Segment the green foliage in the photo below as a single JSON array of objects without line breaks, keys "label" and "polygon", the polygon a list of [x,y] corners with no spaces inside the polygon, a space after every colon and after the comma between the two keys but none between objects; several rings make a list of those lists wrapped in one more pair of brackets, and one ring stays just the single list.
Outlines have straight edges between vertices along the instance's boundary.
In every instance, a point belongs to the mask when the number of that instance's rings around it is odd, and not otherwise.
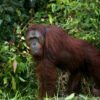
[{"label": "green foliage", "polygon": [[21,23],[22,22],[24,22],[27,17],[28,19],[28,15],[26,14],[24,13],[26,13],[24,8],[23,7],[23,0],[3,0],[0,4],[0,40],[14,40],[14,42],[16,37],[15,36],[16,31],[15,33],[15,31],[17,28]]},{"label": "green foliage", "polygon": [[[99,10],[100,5],[100,1],[98,0],[49,0],[47,7],[48,8],[45,7],[45,9],[40,9],[38,12],[34,13],[34,9],[26,10],[26,8],[24,8],[24,1],[26,0],[0,0],[0,99],[15,100],[36,100],[37,96],[37,92],[38,90],[36,78],[35,74],[35,70],[34,66],[35,64],[30,55],[28,51],[29,51],[27,45],[26,45],[24,36],[25,36],[26,27],[34,23],[45,24],[53,24],[63,28],[69,35],[73,35],[74,37],[84,39],[94,43],[99,49],[100,47],[100,8]],[[77,97],[73,98],[73,94],[66,98],[66,100],[69,98],[73,100],[77,100]],[[87,100],[93,100],[91,99],[90,99],[86,96],[81,95],[81,97]],[[39,2],[40,5],[43,5],[44,2]],[[46,1],[45,5],[47,4],[47,0]],[[84,82],[87,84],[89,83]],[[92,99],[95,100],[95,98]]]},{"label": "green foliage", "polygon": [[[32,58],[29,53],[25,42],[25,38],[24,37],[27,24],[26,23],[29,19],[31,15],[30,16],[30,12],[26,12],[24,6],[23,8],[24,0],[2,0],[4,1],[0,1],[0,49],[1,47],[0,52],[0,99],[4,99],[11,100],[11,98],[15,100],[19,99],[20,100],[24,98],[32,100],[32,98],[36,98],[37,95],[34,93],[37,93],[37,83],[35,75],[34,68],[35,63],[32,60]],[[26,93],[27,95],[23,97]]]},{"label": "green foliage", "polygon": [[97,97],[92,97],[90,98],[84,95],[80,94],[79,96],[75,96],[75,93],[70,94],[69,96],[61,97],[56,96],[52,98],[46,98],[43,100],[97,100],[98,99],[99,100],[100,98],[100,97],[96,98]]},{"label": "green foliage", "polygon": [[[30,55],[25,51],[20,52],[17,47],[11,44],[8,43],[10,42],[3,42],[5,43],[1,43],[0,46],[1,50],[0,48],[0,63],[1,61],[0,66],[0,91],[2,91],[1,96],[0,94],[0,98],[4,98],[6,99],[8,98],[3,96],[5,95],[2,93],[10,91],[8,95],[12,96],[11,97],[19,91],[21,91],[22,94],[20,95],[24,95],[26,92],[27,94],[28,88],[37,88],[37,83],[34,75],[34,77],[31,76],[35,74],[34,70],[31,70],[35,68],[31,67],[34,64],[31,62],[31,58],[32,59]],[[12,93],[12,95],[9,94]],[[30,92],[32,91],[31,89]],[[27,87],[26,85],[27,83]],[[34,93],[33,91],[32,93]],[[19,53],[16,53],[17,52]],[[13,91],[15,92],[12,92]]]},{"label": "green foliage", "polygon": [[[100,2],[95,0],[88,0],[90,1],[84,0],[74,0],[74,1],[72,0],[49,0],[52,2],[48,5],[48,9],[49,8],[51,9],[51,13],[49,15],[49,20],[50,24],[54,23],[54,24],[59,26],[65,29],[66,32],[67,30],[67,33],[74,36],[78,38],[84,39],[86,40],[95,42],[95,45],[100,45],[98,42],[99,42],[100,36],[99,37],[100,31],[100,27],[99,29],[100,23],[100,12],[99,5],[100,7]],[[56,2],[54,3],[53,1],[54,1]]]}]

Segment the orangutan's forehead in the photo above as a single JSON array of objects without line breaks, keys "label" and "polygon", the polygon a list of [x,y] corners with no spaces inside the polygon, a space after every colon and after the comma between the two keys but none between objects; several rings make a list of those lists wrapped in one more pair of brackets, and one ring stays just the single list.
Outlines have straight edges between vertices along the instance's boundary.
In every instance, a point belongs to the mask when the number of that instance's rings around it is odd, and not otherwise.
[{"label": "orangutan's forehead", "polygon": [[40,31],[36,30],[31,30],[28,32],[28,36],[31,37],[37,37],[37,38],[41,36],[42,35]]}]

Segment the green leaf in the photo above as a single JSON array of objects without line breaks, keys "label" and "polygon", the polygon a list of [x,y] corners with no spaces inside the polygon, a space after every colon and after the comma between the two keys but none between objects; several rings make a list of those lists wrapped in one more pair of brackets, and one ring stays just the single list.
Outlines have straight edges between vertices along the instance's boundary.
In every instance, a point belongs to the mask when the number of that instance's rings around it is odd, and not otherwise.
[{"label": "green leaf", "polygon": [[72,93],[72,94],[65,98],[65,100],[70,100],[74,98],[75,94],[76,93]]},{"label": "green leaf", "polygon": [[23,82],[27,81],[25,80],[21,77],[19,75],[19,79]]},{"label": "green leaf", "polygon": [[11,16],[7,14],[5,16],[5,20],[9,22],[11,22]]},{"label": "green leaf", "polygon": [[4,80],[4,84],[7,84],[7,77],[4,77],[3,82]]},{"label": "green leaf", "polygon": [[9,60],[8,59],[7,66],[9,66],[13,63],[11,62],[13,61]]},{"label": "green leaf", "polygon": [[3,11],[3,9],[0,5],[0,13],[4,12]]},{"label": "green leaf", "polygon": [[4,74],[2,73],[0,73],[0,77],[4,76]]},{"label": "green leaf", "polygon": [[1,89],[0,92],[1,95],[3,93]]},{"label": "green leaf", "polygon": [[13,90],[16,90],[16,82],[14,77],[12,75],[12,82],[11,80]]},{"label": "green leaf", "polygon": [[17,15],[20,16],[21,16],[21,11],[18,9],[16,9]]},{"label": "green leaf", "polygon": [[81,94],[79,96],[86,100],[87,100],[88,97]]},{"label": "green leaf", "polygon": [[56,10],[56,5],[54,4],[52,4],[52,12],[54,13]]},{"label": "green leaf", "polygon": [[17,55],[16,59],[18,63],[22,62],[22,59],[18,56]]},{"label": "green leaf", "polygon": [[51,15],[50,14],[48,15],[50,24],[54,23],[53,22],[53,19]]},{"label": "green leaf", "polygon": [[21,30],[19,26],[17,28],[17,33],[21,33]]},{"label": "green leaf", "polygon": [[6,10],[12,12],[14,12],[14,9],[11,7],[7,7]]},{"label": "green leaf", "polygon": [[17,25],[19,24],[15,23],[12,25],[16,28],[19,26]]}]

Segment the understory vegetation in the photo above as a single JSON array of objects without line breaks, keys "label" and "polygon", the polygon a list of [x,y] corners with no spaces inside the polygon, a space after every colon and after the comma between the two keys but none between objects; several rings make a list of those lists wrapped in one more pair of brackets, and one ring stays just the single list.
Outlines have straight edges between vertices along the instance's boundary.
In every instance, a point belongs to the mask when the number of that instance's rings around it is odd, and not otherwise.
[{"label": "understory vegetation", "polygon": [[[74,37],[82,39],[94,44],[99,50],[100,48],[100,1],[98,0],[44,0],[32,0],[33,2],[29,3],[31,0],[0,0],[0,100],[37,100],[38,94],[38,83],[36,78],[35,63],[29,53],[29,49],[26,44],[25,40],[25,36],[27,27],[28,26],[35,23],[44,24],[48,24],[48,25],[52,24],[62,28],[70,35],[74,36]],[[91,92],[92,87],[94,83],[92,78],[84,78],[81,85],[82,91],[79,95],[80,96],[75,96],[75,94],[74,93],[64,99],[67,100],[79,100],[95,100],[100,99],[99,97],[95,98]],[[61,91],[64,92],[66,87],[67,80],[66,76],[67,77],[66,73],[62,74],[59,70],[58,87],[58,94],[60,90]],[[59,100],[55,96],[55,100]],[[46,98],[46,100],[52,100],[47,98]],[[62,97],[64,96],[63,94]]]}]

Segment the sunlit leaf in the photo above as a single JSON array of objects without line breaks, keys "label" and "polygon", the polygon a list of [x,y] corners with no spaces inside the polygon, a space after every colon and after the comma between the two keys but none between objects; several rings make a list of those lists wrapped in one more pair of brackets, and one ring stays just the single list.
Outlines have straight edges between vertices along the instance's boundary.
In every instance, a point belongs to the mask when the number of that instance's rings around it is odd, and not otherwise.
[{"label": "sunlit leaf", "polygon": [[4,80],[4,84],[7,84],[7,77],[4,77],[3,82]]},{"label": "sunlit leaf", "polygon": [[21,11],[18,9],[16,9],[17,15],[20,16],[21,16]]},{"label": "sunlit leaf", "polygon": [[21,33],[21,30],[19,26],[17,28],[17,33]]},{"label": "sunlit leaf", "polygon": [[65,98],[65,100],[70,100],[74,98],[75,94],[76,93],[72,93],[72,94]]},{"label": "sunlit leaf", "polygon": [[25,80],[21,77],[18,78],[23,82],[27,81]]},{"label": "sunlit leaf", "polygon": [[1,95],[3,93],[1,89],[0,92]]},{"label": "sunlit leaf", "polygon": [[56,10],[56,5],[54,4],[52,4],[52,12],[54,13]]},{"label": "sunlit leaf", "polygon": [[48,15],[50,24],[54,23],[53,22],[53,19],[51,15],[50,14]]},{"label": "sunlit leaf", "polygon": [[87,100],[87,96],[80,94],[79,96],[86,100]]}]

